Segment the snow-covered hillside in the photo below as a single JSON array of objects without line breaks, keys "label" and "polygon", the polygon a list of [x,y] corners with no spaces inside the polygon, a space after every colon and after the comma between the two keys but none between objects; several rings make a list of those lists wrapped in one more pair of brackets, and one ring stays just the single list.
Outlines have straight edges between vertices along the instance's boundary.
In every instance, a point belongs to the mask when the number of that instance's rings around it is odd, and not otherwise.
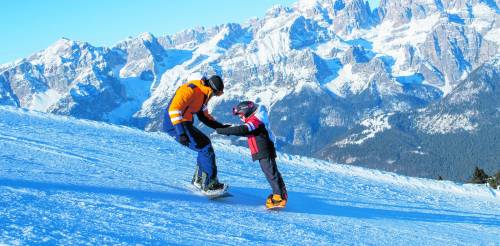
[{"label": "snow-covered hillside", "polygon": [[269,212],[264,209],[263,203],[270,190],[257,164],[251,162],[247,149],[217,142],[215,146],[221,180],[230,184],[233,197],[212,201],[189,192],[189,184],[195,161],[195,155],[162,133],[148,133],[134,129],[89,121],[31,112],[9,107],[0,107],[0,244],[21,245],[40,243],[51,244],[190,244],[329,245],[498,245],[500,232],[500,193],[484,186],[462,185],[453,183],[406,177],[356,167],[337,165],[313,159],[279,154],[278,162],[289,191],[289,206],[282,212]]}]

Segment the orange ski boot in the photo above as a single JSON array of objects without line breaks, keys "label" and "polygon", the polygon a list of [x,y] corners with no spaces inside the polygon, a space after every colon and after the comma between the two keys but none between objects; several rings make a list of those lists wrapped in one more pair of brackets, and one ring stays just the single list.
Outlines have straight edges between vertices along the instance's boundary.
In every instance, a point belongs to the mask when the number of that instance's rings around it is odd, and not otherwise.
[{"label": "orange ski boot", "polygon": [[269,195],[266,201],[266,208],[269,209],[280,209],[285,208],[287,201],[286,199],[282,198],[282,196],[278,194],[273,194]]}]

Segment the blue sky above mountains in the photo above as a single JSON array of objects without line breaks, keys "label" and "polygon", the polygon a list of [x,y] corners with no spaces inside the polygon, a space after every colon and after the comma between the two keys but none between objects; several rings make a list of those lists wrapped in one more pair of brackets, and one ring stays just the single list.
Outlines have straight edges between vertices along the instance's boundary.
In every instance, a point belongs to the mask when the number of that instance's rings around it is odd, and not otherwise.
[{"label": "blue sky above mountains", "polygon": [[[34,53],[47,47],[61,37],[88,42],[96,46],[110,46],[130,36],[135,36],[144,32],[150,32],[156,35],[173,34],[182,30],[199,26],[207,27],[232,22],[241,23],[253,17],[262,17],[271,6],[278,4],[289,6],[297,0],[269,0],[237,1],[227,0],[205,1],[188,0],[180,1],[166,1],[156,0],[138,1],[130,0],[120,1],[116,0],[104,1],[93,0],[77,1],[54,0],[50,1],[21,0],[19,1],[9,1],[2,3],[2,15],[0,15],[0,27],[3,37],[0,41],[0,64],[7,63]],[[369,0],[371,6],[377,6],[380,0]]]}]

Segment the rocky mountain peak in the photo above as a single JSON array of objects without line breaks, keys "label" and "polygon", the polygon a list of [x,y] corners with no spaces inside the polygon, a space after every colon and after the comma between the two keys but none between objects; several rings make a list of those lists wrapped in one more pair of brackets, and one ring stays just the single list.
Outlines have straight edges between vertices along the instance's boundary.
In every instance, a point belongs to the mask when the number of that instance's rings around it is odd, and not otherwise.
[{"label": "rocky mountain peak", "polygon": [[315,20],[324,25],[322,26],[333,26],[333,30],[338,33],[349,33],[358,28],[368,28],[377,22],[371,12],[370,8],[367,2],[363,0],[302,0],[293,5],[294,9],[306,18]]},{"label": "rocky mountain peak", "polygon": [[289,7],[284,6],[280,5],[275,5],[268,9],[265,15],[268,18],[275,18],[282,15],[286,15],[287,13],[291,13],[293,10]]}]

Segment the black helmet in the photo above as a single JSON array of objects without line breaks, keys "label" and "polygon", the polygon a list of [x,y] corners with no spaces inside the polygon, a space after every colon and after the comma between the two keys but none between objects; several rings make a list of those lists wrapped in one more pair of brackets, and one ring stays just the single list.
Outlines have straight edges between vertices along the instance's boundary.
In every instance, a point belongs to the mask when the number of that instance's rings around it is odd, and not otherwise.
[{"label": "black helmet", "polygon": [[216,75],[212,75],[208,80],[208,85],[215,93],[222,92],[223,92],[224,88],[224,85],[222,80],[220,76]]},{"label": "black helmet", "polygon": [[250,101],[244,101],[240,103],[235,107],[233,109],[233,115],[242,115],[246,117],[248,117],[257,110],[257,106],[254,102]]}]

